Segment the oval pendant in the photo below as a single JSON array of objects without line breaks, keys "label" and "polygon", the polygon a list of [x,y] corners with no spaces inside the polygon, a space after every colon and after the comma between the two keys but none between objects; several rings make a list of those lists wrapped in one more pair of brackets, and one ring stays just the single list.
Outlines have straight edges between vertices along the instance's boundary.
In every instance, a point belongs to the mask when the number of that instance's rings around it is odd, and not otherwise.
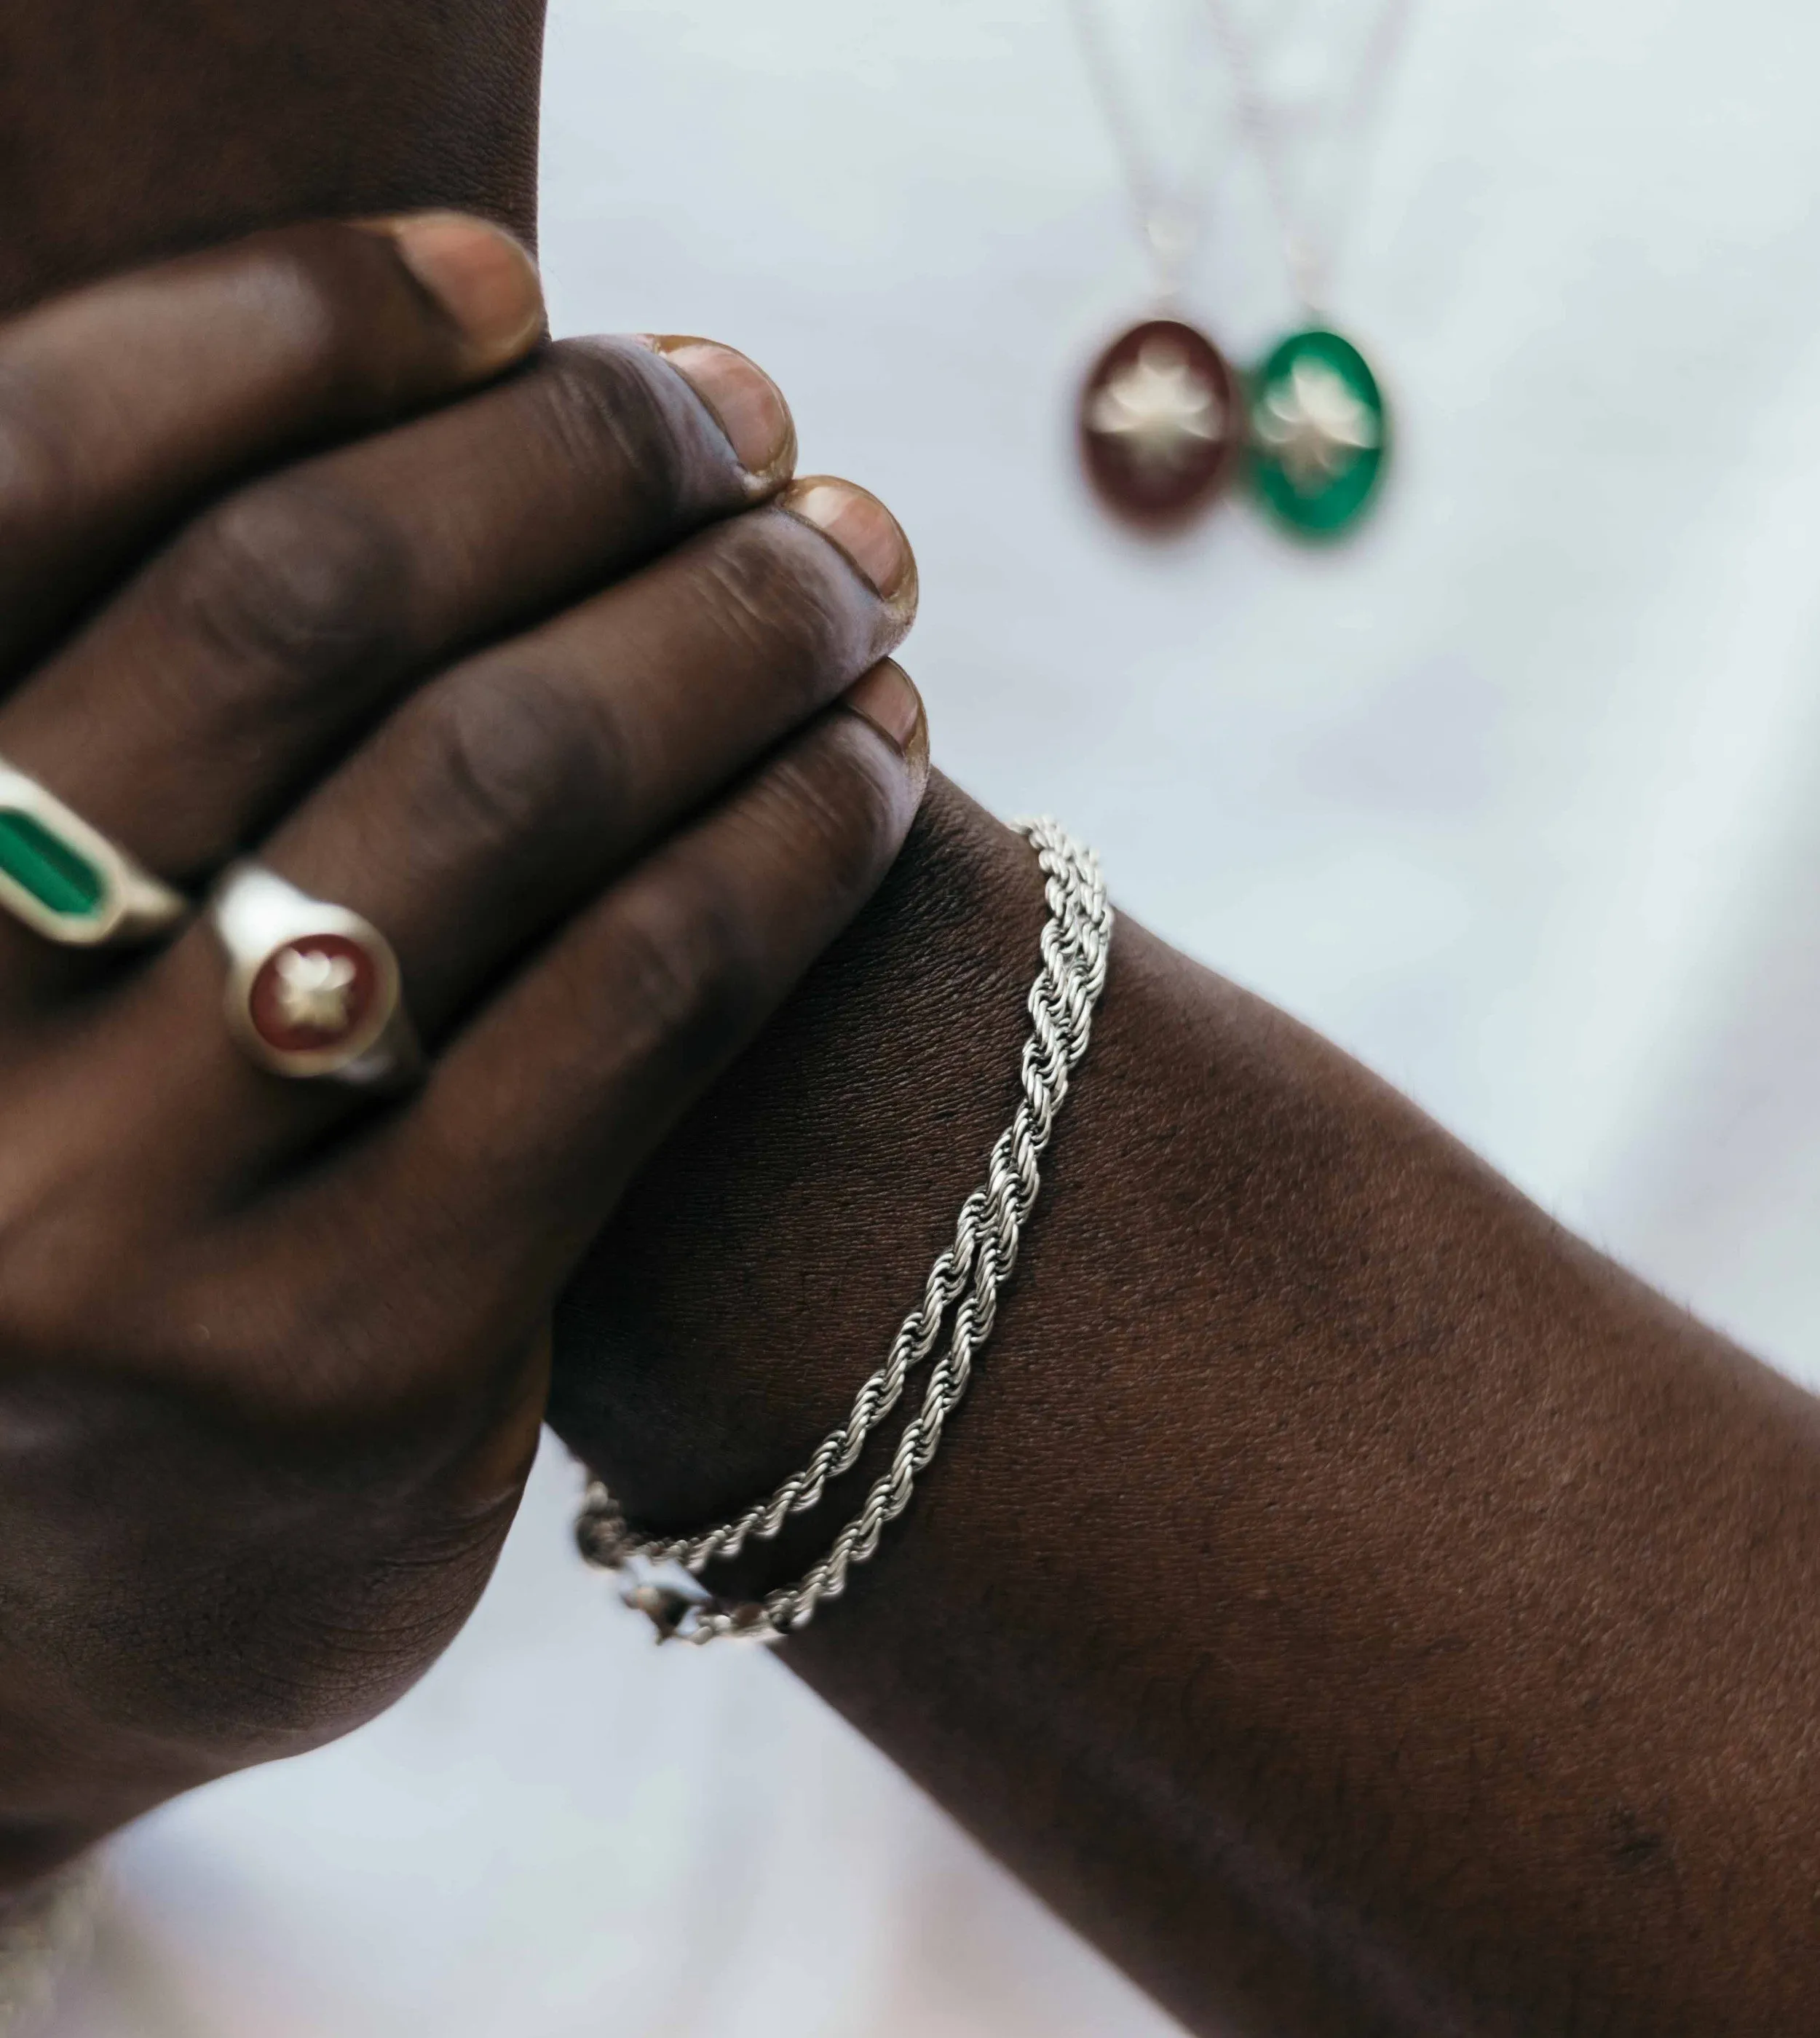
[{"label": "oval pendant", "polygon": [[1154,319],[1129,329],[1104,350],[1084,385],[1077,415],[1083,465],[1098,496],[1112,513],[1139,526],[1156,528],[1182,522],[1210,506],[1231,476],[1243,446],[1243,398],[1237,377],[1219,350],[1198,329],[1174,319]]},{"label": "oval pendant", "polygon": [[1385,470],[1390,438],[1387,409],[1375,377],[1358,348],[1336,332],[1315,328],[1292,333],[1280,341],[1251,377],[1250,419],[1254,485],[1262,502],[1281,523],[1300,536],[1335,538],[1353,528],[1375,498]]}]

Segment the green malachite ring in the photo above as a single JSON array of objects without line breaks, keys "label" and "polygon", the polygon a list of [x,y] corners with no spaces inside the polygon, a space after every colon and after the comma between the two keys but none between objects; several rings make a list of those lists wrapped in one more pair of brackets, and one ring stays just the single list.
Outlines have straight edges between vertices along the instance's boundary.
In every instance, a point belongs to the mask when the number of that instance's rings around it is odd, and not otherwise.
[{"label": "green malachite ring", "polygon": [[191,907],[184,896],[154,877],[34,779],[0,760],[0,906],[44,938],[62,945],[89,948],[148,942],[184,919]]}]

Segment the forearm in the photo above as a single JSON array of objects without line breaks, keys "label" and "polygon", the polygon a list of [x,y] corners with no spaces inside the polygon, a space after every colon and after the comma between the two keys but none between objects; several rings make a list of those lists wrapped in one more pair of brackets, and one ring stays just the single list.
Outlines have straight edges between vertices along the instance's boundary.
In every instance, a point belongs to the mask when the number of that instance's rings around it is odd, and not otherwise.
[{"label": "forearm", "polygon": [[117,0],[13,0],[0,14],[0,115],[8,140],[0,220],[0,312],[21,305],[62,285],[164,252],[214,243],[249,228],[300,218],[351,216],[446,205],[498,218],[528,237],[535,225],[536,106],[543,0],[315,0],[305,7],[269,0],[169,0],[123,7]]},{"label": "forearm", "polygon": [[[1015,1287],[968,1408],[921,1503],[851,1597],[786,1654],[1080,1923],[1204,2027],[1225,2003],[1291,2031],[1807,2029],[1817,2010],[1806,1756],[1817,1676],[1806,1583],[1817,1517],[1809,1404],[1566,1241],[1395,1100],[1285,1021],[1128,933]],[[885,900],[748,1066],[694,1120],[595,1263],[587,1340],[569,1344],[567,1422],[653,1515],[687,1521],[758,1489],[799,1457],[877,1355],[1008,1112],[1038,908],[1022,855],[974,813],[944,801]],[[33,1],[0,23],[0,99],[11,138],[0,301],[270,218],[451,203],[530,225],[538,10],[503,0],[328,0],[312,9],[203,0],[123,11],[100,0]]]},{"label": "forearm", "polygon": [[[1126,926],[1012,1290],[948,1446],[876,1563],[784,1657],[1194,2028],[1304,2032],[1753,2031],[1811,2028],[1820,2010],[1809,1752],[1820,1659],[1808,1582],[1820,1529],[1820,1433],[1813,1403],[1567,1237],[1394,1095],[1305,1031]],[[687,1526],[751,1497],[800,1460],[883,1351],[1014,1101],[1015,1059],[1042,907],[1027,853],[955,794],[937,792],[918,838],[862,926],[656,1165],[578,1286],[561,1328],[558,1422],[649,1519]]]}]

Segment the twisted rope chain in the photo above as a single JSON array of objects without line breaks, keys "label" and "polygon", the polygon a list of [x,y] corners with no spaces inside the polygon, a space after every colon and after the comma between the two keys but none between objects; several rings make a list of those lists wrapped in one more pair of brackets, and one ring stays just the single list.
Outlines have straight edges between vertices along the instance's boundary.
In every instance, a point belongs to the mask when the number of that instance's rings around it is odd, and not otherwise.
[{"label": "twisted rope chain", "polygon": [[[1021,1057],[1022,1102],[989,1157],[986,1180],[963,1203],[953,1242],[933,1263],[921,1300],[904,1319],[884,1363],[861,1388],[846,1421],[824,1437],[806,1466],[735,1518],[690,1536],[640,1538],[604,1482],[590,1481],[577,1526],[577,1545],[589,1563],[626,1574],[625,1602],[652,1617],[660,1635],[698,1644],[733,1635],[772,1641],[808,1624],[822,1601],[841,1597],[850,1569],[873,1556],[886,1526],[905,1511],[918,1476],[936,1456],[946,1421],[966,1392],[974,1356],[992,1332],[1000,1292],[1014,1267],[1022,1232],[1040,1190],[1040,1165],[1076,1067],[1087,1051],[1094,1010],[1105,981],[1113,917],[1096,857],[1048,819],[1016,824],[1038,854],[1050,915],[1041,939],[1042,968],[1027,999],[1031,1030]],[[928,1362],[952,1311],[948,1343],[932,1368],[921,1407],[905,1422],[890,1468],[879,1476],[826,1555],[800,1580],[755,1602],[728,1604],[698,1583],[709,1564],[737,1557],[749,1540],[773,1541],[789,1518],[817,1506],[831,1481],[853,1468],[871,1432],[899,1405],[911,1372]]]}]

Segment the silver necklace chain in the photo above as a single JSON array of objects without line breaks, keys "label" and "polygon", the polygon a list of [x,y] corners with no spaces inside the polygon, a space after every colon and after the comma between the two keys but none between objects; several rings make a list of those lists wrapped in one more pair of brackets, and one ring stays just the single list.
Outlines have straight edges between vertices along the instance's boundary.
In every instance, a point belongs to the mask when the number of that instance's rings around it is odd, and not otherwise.
[{"label": "silver necklace chain", "polygon": [[[1303,180],[1302,204],[1298,206],[1284,150],[1282,129],[1262,85],[1254,47],[1239,20],[1232,0],[1205,0],[1209,17],[1231,78],[1235,119],[1258,166],[1292,290],[1312,322],[1321,323],[1342,235],[1337,222],[1319,240],[1308,215],[1311,179]],[[1357,136],[1368,131],[1406,37],[1412,0],[1382,0],[1351,91],[1329,130],[1347,129]]]},{"label": "silver necklace chain", "polygon": [[[1126,90],[1106,32],[1099,0],[1067,0],[1084,62],[1124,176],[1140,241],[1152,267],[1159,297],[1166,305],[1176,299],[1203,233],[1220,154],[1211,140],[1201,167],[1172,193],[1151,157],[1133,97]],[[1262,87],[1255,48],[1230,0],[1205,0],[1208,20],[1230,82],[1235,125],[1257,164],[1292,291],[1313,320],[1321,318],[1343,233],[1334,221],[1321,236],[1307,215],[1311,179],[1302,180],[1301,203],[1288,168],[1281,126]],[[1351,91],[1327,128],[1363,134],[1369,129],[1406,36],[1413,0],[1382,0]]]},{"label": "silver necklace chain", "polygon": [[[709,1529],[675,1537],[640,1537],[604,1481],[590,1481],[577,1526],[577,1544],[590,1564],[628,1574],[626,1601],[649,1615],[662,1635],[699,1644],[732,1636],[773,1641],[808,1624],[822,1601],[840,1597],[852,1567],[870,1560],[887,1525],[902,1514],[940,1445],[946,1422],[966,1393],[975,1357],[992,1332],[1000,1293],[1016,1263],[1021,1235],[1040,1191],[1040,1166],[1075,1070],[1088,1048],[1094,1010],[1105,980],[1114,916],[1096,857],[1046,818],[1016,824],[1037,852],[1050,916],[1041,938],[1042,967],[1027,1002],[1031,1029],[1021,1056],[1022,1102],[989,1155],[985,1181],[963,1203],[952,1244],[933,1263],[921,1299],[904,1319],[885,1361],[862,1387],[844,1423],[829,1431],[804,1467],[740,1514]],[[880,1474],[826,1555],[800,1579],[757,1601],[729,1605],[700,1586],[700,1574],[713,1563],[736,1558],[751,1540],[773,1541],[789,1520],[818,1506],[831,1480],[853,1468],[872,1431],[900,1403],[910,1374],[929,1361],[952,1313],[948,1343],[932,1367],[920,1408],[905,1422],[889,1468]]]},{"label": "silver necklace chain", "polygon": [[1085,70],[1123,173],[1137,235],[1152,267],[1158,297],[1166,306],[1176,300],[1203,232],[1219,155],[1216,131],[1209,123],[1205,156],[1173,191],[1150,156],[1133,94],[1127,91],[1106,33],[1099,0],[1067,0]]}]

